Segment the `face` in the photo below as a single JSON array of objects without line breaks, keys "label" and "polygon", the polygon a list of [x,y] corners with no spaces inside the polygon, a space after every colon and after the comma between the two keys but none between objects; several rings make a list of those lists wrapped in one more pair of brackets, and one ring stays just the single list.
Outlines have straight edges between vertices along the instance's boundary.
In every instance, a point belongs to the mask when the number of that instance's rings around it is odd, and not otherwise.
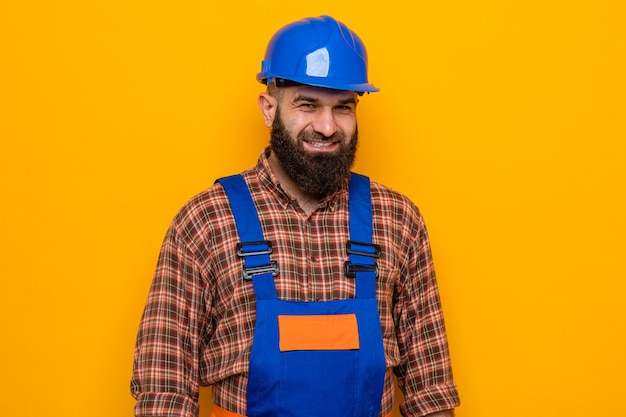
[{"label": "face", "polygon": [[349,173],[354,161],[358,142],[358,132],[356,120],[357,95],[351,92],[339,91],[302,86],[288,88],[282,93],[278,103],[272,125],[270,146],[272,150],[286,174],[291,178],[300,189],[315,197],[323,197],[333,193],[341,188]]}]

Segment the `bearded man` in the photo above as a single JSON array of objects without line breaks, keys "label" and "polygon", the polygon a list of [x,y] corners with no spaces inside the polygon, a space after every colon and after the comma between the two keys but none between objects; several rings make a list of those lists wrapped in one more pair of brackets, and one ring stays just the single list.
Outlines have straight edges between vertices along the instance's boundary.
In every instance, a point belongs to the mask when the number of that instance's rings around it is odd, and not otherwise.
[{"label": "bearded man", "polygon": [[361,94],[379,91],[367,80],[367,57],[362,40],[342,23],[326,15],[292,23],[279,30],[270,41],[258,80],[268,86],[257,100],[266,125],[271,128],[270,146],[262,153],[256,166],[240,174],[219,179],[214,186],[190,200],[175,217],[166,236],[137,339],[131,392],[137,400],[135,416],[196,416],[199,385],[213,385],[213,417],[366,417],[391,416],[395,398],[394,373],[405,398],[399,407],[402,416],[451,416],[459,403],[457,388],[453,382],[445,329],[427,233],[419,211],[407,197],[351,171],[358,143],[357,106]]}]

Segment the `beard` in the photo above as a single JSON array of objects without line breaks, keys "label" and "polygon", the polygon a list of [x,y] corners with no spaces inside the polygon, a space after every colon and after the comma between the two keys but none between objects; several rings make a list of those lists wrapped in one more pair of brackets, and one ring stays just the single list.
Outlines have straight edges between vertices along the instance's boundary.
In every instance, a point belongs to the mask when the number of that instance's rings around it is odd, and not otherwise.
[{"label": "beard", "polygon": [[[291,137],[280,117],[279,108],[271,129],[270,146],[284,170],[299,188],[317,198],[323,198],[340,190],[348,177],[356,155],[358,136],[358,127],[348,142],[344,133],[338,131],[328,139],[316,132],[300,132],[295,140]],[[303,141],[333,141],[338,140],[338,151],[329,154],[323,153],[311,154],[304,149]]]}]

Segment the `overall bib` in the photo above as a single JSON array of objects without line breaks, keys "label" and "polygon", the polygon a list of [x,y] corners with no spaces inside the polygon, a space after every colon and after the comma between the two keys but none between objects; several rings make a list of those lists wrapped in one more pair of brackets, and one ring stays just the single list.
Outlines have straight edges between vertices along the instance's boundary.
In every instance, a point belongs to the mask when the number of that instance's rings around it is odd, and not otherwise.
[{"label": "overall bib", "polygon": [[237,246],[237,254],[245,259],[244,280],[252,280],[256,301],[256,324],[250,359],[247,395],[247,417],[377,417],[380,409],[386,366],[380,321],[376,297],[376,277],[378,272],[375,260],[380,254],[380,248],[372,243],[372,216],[369,178],[352,173],[349,184],[350,239],[347,243],[346,275],[356,280],[356,298],[316,302],[297,302],[278,299],[274,279],[279,274],[279,266],[269,258],[272,251],[271,242],[265,241],[253,200],[242,177],[238,175],[219,179],[229,198],[241,241]]}]

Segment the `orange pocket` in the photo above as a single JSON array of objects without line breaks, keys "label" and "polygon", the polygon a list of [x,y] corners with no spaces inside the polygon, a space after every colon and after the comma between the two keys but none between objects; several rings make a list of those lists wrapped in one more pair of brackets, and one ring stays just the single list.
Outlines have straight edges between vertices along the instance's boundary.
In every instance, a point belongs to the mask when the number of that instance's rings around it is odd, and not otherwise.
[{"label": "orange pocket", "polygon": [[355,314],[342,314],[340,315],[279,315],[278,319],[280,339],[280,351],[309,350],[347,350],[360,349],[357,320]]}]

